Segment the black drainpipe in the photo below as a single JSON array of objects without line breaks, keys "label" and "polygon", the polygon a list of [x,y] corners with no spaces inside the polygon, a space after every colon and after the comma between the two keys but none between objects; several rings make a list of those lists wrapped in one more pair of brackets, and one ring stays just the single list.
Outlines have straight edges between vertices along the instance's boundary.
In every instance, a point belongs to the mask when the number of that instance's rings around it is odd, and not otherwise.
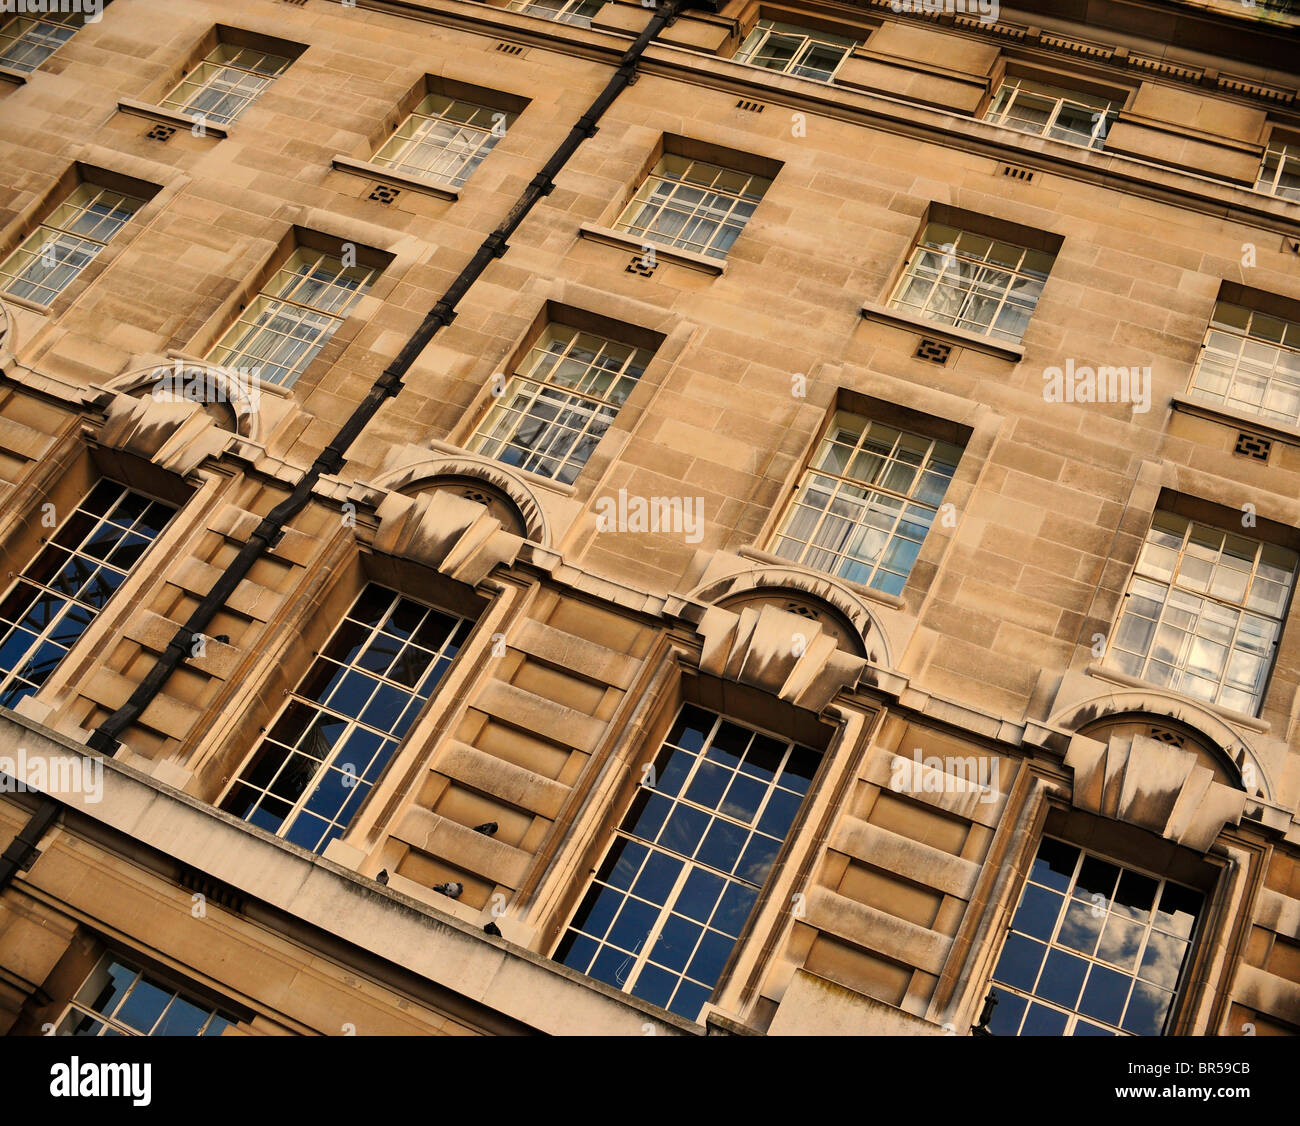
[{"label": "black drainpipe", "polygon": [[[263,553],[281,539],[285,524],[305,508],[320,476],[338,472],[347,451],[384,402],[402,389],[402,378],[436,333],[455,319],[457,305],[493,259],[503,256],[508,239],[538,201],[553,190],[553,180],[584,140],[595,134],[598,121],[620,92],[634,80],[638,62],[653,39],[685,9],[695,7],[716,13],[722,0],[662,0],[645,29],[622,56],[609,82],[514,204],[504,221],[491,232],[399,353],[289,495],[268,513],[126,702],[91,733],[86,745],[110,757],[116,752],[119,736],[140,717],[178,666],[191,654],[193,644]],[[60,807],[56,800],[45,796],[28,824],[11,842],[0,859],[0,891],[32,862],[40,838],[57,817]]]},{"label": "black drainpipe", "polygon": [[60,804],[53,799],[42,796],[36,810],[28,822],[11,841],[0,858],[0,890],[8,886],[17,873],[27,868],[36,854],[39,841],[55,820],[60,810]]}]

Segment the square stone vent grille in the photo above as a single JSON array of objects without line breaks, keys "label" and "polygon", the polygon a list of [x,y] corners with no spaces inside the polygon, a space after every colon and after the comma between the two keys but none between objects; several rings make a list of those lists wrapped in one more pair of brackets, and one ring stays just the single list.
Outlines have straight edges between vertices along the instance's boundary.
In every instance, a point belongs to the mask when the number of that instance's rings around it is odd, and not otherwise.
[{"label": "square stone vent grille", "polygon": [[922,337],[914,354],[916,358],[940,365],[945,365],[950,357],[952,349],[952,345]]},{"label": "square stone vent grille", "polygon": [[1272,441],[1266,438],[1244,432],[1239,432],[1234,449],[1235,454],[1263,462],[1267,462],[1270,458],[1272,447]]}]

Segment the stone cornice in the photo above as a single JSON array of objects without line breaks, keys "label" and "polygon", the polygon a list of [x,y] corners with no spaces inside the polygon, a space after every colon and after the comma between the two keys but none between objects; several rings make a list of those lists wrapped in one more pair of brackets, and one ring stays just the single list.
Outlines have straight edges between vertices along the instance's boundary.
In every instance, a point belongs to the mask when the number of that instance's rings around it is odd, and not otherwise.
[{"label": "stone cornice", "polygon": [[[1037,50],[1044,53],[1104,65],[1115,70],[1213,90],[1221,94],[1277,106],[1295,107],[1300,89],[1173,60],[1151,51],[1144,51],[1030,23],[1000,19],[986,23],[974,15],[894,11],[895,0],[861,0],[843,6],[874,17],[935,24],[956,33]],[[548,35],[540,34],[534,20],[477,0],[360,0],[360,8],[437,22],[478,24],[495,34],[589,57],[603,35],[627,38],[629,33],[582,28],[554,22]],[[1230,30],[1239,35],[1243,30],[1239,21],[1233,19]],[[1300,23],[1279,25],[1283,31],[1293,32]],[[677,18],[684,20],[702,18],[690,12]],[[1059,17],[1049,15],[1046,22],[1060,22]],[[1265,25],[1252,21],[1252,26],[1263,30]],[[486,14],[475,15],[473,7]],[[659,40],[657,46],[672,45]]]},{"label": "stone cornice", "polygon": [[[1096,152],[999,128],[960,113],[936,109],[915,102],[777,74],[658,39],[639,64],[642,71],[721,90],[751,99],[867,124],[900,135],[916,137],[1122,191],[1285,234],[1300,231],[1300,206],[1226,181],[1185,172],[1168,165],[1103,151]],[[550,36],[540,36],[534,18],[521,24],[515,13],[474,0],[360,0],[359,7],[528,43],[564,54],[616,63],[629,35],[553,23]],[[1106,58],[1130,74],[1206,85],[1207,75],[1219,93],[1238,96],[1257,83],[1252,79],[1180,66],[1156,57],[1116,46]],[[1096,61],[1084,41],[1035,28],[999,23],[969,27],[948,17],[952,30]],[[1259,97],[1270,105],[1296,106],[1297,90],[1271,87]],[[890,12],[888,0],[862,0],[869,10]]]}]

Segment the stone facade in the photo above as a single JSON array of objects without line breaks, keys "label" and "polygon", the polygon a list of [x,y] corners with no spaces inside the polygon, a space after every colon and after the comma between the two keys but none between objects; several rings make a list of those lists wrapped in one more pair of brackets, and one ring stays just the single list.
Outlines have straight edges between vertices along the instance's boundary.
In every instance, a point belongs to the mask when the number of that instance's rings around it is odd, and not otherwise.
[{"label": "stone facade", "polygon": [[[967,1034],[977,1022],[1041,841],[1053,838],[1204,895],[1164,1032],[1296,1034],[1300,1015],[1300,625],[1284,622],[1253,714],[1121,672],[1109,654],[1157,510],[1295,551],[1300,545],[1300,423],[1207,402],[1188,391],[1217,300],[1300,323],[1300,202],[1255,188],[1266,151],[1300,135],[1298,18],[1225,1],[1087,4],[1027,1],[993,18],[897,12],[886,2],[725,5],[682,13],[644,53],[635,82],[621,91],[387,400],[237,585],[107,759],[86,742],[129,699],[262,522],[286,499],[605,85],[651,9],[614,0],[574,23],[478,1],[114,0],[34,71],[0,67],[0,253],[11,254],[79,182],[139,195],[144,205],[48,305],[0,289],[0,572],[17,579],[96,482],[108,478],[177,510],[40,687],[0,716],[0,768],[60,803],[30,851],[19,846],[40,794],[0,792],[0,835],[19,862],[0,895],[0,1030],[32,1034],[57,1021],[107,951],[225,1012],[229,1034],[809,1033]],[[687,1017],[557,961],[558,947],[683,703],[818,751],[820,763],[706,1004]],[[344,830],[314,851],[222,808],[269,728],[368,583],[469,620],[473,628]],[[836,410],[960,447],[956,470],[897,595],[776,552],[783,518]],[[478,444],[485,418],[553,323],[651,353],[644,370],[570,484],[493,458]],[[292,385],[244,385],[208,357],[296,248],[348,254],[378,276]],[[922,230],[931,221],[1040,250],[1053,262],[1021,340],[1001,339],[899,309],[892,299]],[[726,256],[642,244],[619,220],[665,152],[772,180]],[[383,143],[427,94],[480,99],[517,117],[461,186],[376,163]],[[984,121],[992,96],[1011,78],[1086,91],[1121,107],[1100,150]],[[282,53],[291,63],[233,122],[203,124],[160,103],[220,43]],[[733,60],[759,18],[856,37],[831,83]],[[1043,373],[1068,361],[1149,371],[1149,410],[1124,402],[1051,402]],[[699,528],[602,521],[619,499],[698,504]],[[208,372],[210,402],[154,394],[159,370]],[[93,799],[43,783],[70,760],[103,770]]]}]

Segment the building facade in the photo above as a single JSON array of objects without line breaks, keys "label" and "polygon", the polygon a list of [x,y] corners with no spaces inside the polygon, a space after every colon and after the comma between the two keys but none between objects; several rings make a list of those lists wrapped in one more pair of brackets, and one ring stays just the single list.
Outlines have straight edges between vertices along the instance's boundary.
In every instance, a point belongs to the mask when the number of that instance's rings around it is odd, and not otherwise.
[{"label": "building facade", "polygon": [[630,3],[619,0],[114,0],[10,14],[0,26],[0,1026],[11,1034],[520,1034],[1291,1035],[1300,1028],[1300,457],[1300,15],[1266,0],[1024,0],[1014,6],[823,0]]}]

